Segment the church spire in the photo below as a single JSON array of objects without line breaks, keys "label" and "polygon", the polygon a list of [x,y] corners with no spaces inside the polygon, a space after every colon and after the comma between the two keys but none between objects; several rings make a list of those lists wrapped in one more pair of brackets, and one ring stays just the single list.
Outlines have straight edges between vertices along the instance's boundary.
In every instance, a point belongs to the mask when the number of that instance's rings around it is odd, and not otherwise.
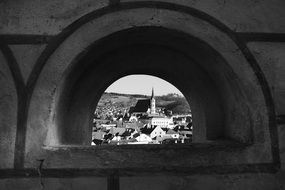
[{"label": "church spire", "polygon": [[154,97],[154,88],[152,86],[152,90],[151,99],[155,98]]},{"label": "church spire", "polygon": [[152,93],[150,101],[151,106],[150,104],[150,109],[151,107],[150,111],[150,114],[156,114],[155,97],[154,99],[154,90],[152,86]]}]

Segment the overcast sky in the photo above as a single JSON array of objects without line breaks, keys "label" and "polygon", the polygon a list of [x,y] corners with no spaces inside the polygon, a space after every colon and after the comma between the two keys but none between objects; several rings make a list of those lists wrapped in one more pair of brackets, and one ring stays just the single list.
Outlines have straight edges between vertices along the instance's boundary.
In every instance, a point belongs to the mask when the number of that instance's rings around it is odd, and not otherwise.
[{"label": "overcast sky", "polygon": [[121,78],[120,79],[116,81],[106,89],[106,92],[112,92],[130,94],[136,94],[151,95],[151,90],[153,86],[154,89],[154,94],[157,95],[165,95],[169,93],[176,93],[183,96],[181,92],[178,89],[168,82],[160,78],[148,75],[128,75],[128,76]]}]

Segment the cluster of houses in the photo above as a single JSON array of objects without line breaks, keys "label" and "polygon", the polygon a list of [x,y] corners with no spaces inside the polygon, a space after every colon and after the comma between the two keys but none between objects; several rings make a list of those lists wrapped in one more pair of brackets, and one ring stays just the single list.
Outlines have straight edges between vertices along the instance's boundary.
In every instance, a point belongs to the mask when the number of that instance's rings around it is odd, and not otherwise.
[{"label": "cluster of houses", "polygon": [[92,140],[92,145],[113,144],[119,145],[124,144],[156,144],[183,143],[187,143],[191,142],[192,136],[192,127],[182,125],[178,125],[172,129],[168,128],[162,128],[161,126],[145,125],[141,128],[135,126],[133,127],[119,127],[114,124],[103,125],[100,130],[93,132],[92,136],[93,142]]},{"label": "cluster of houses", "polygon": [[128,117],[124,117],[119,121],[113,122],[106,124],[102,123],[98,124],[93,128],[92,139],[92,145],[113,144],[119,145],[126,144],[149,144],[190,143],[192,139],[192,119],[191,114],[187,115],[178,115],[169,117],[156,112],[155,99],[153,89],[151,99],[144,99],[138,100],[136,106],[130,108],[130,111]]}]

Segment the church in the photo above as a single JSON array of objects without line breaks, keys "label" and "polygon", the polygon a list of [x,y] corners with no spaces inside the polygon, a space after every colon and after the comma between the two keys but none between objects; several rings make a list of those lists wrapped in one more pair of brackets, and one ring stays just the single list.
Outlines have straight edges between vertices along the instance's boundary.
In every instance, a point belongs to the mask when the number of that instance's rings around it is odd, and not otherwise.
[{"label": "church", "polygon": [[151,96],[149,99],[139,99],[134,107],[131,107],[129,112],[130,116],[129,121],[135,122],[136,121],[141,121],[147,124],[148,127],[151,128],[158,126],[162,128],[174,128],[173,119],[167,117],[163,114],[157,112],[156,109],[156,103],[154,95],[154,90],[152,87],[152,91]]},{"label": "church", "polygon": [[141,117],[157,115],[159,114],[156,112],[156,108],[154,94],[154,90],[152,87],[152,91],[151,96],[149,99],[139,99],[134,107],[130,107],[130,108],[129,112],[131,116]]}]

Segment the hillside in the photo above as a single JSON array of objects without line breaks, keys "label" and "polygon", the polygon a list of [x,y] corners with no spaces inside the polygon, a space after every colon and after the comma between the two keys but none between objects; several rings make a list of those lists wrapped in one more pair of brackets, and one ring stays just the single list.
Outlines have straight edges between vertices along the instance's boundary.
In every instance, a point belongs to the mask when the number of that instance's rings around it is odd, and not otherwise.
[{"label": "hillside", "polygon": [[[137,94],[133,95],[133,94],[108,93],[105,92],[102,96],[98,103],[96,110],[96,114],[100,117],[107,118],[109,114],[110,115],[120,115],[127,111],[131,106],[135,106],[136,103],[138,99],[146,98],[150,98],[148,96]],[[186,114],[191,112],[188,104],[185,98],[176,94],[166,94],[168,95],[159,96],[155,96],[156,102],[156,106],[159,107],[164,108],[170,111],[174,114]]]},{"label": "hillside", "polygon": [[167,109],[168,110],[172,111],[173,114],[186,114],[191,112],[190,107],[185,97],[180,96],[172,93],[173,94],[169,94],[161,96],[156,96],[156,105],[159,107],[163,107]]}]

